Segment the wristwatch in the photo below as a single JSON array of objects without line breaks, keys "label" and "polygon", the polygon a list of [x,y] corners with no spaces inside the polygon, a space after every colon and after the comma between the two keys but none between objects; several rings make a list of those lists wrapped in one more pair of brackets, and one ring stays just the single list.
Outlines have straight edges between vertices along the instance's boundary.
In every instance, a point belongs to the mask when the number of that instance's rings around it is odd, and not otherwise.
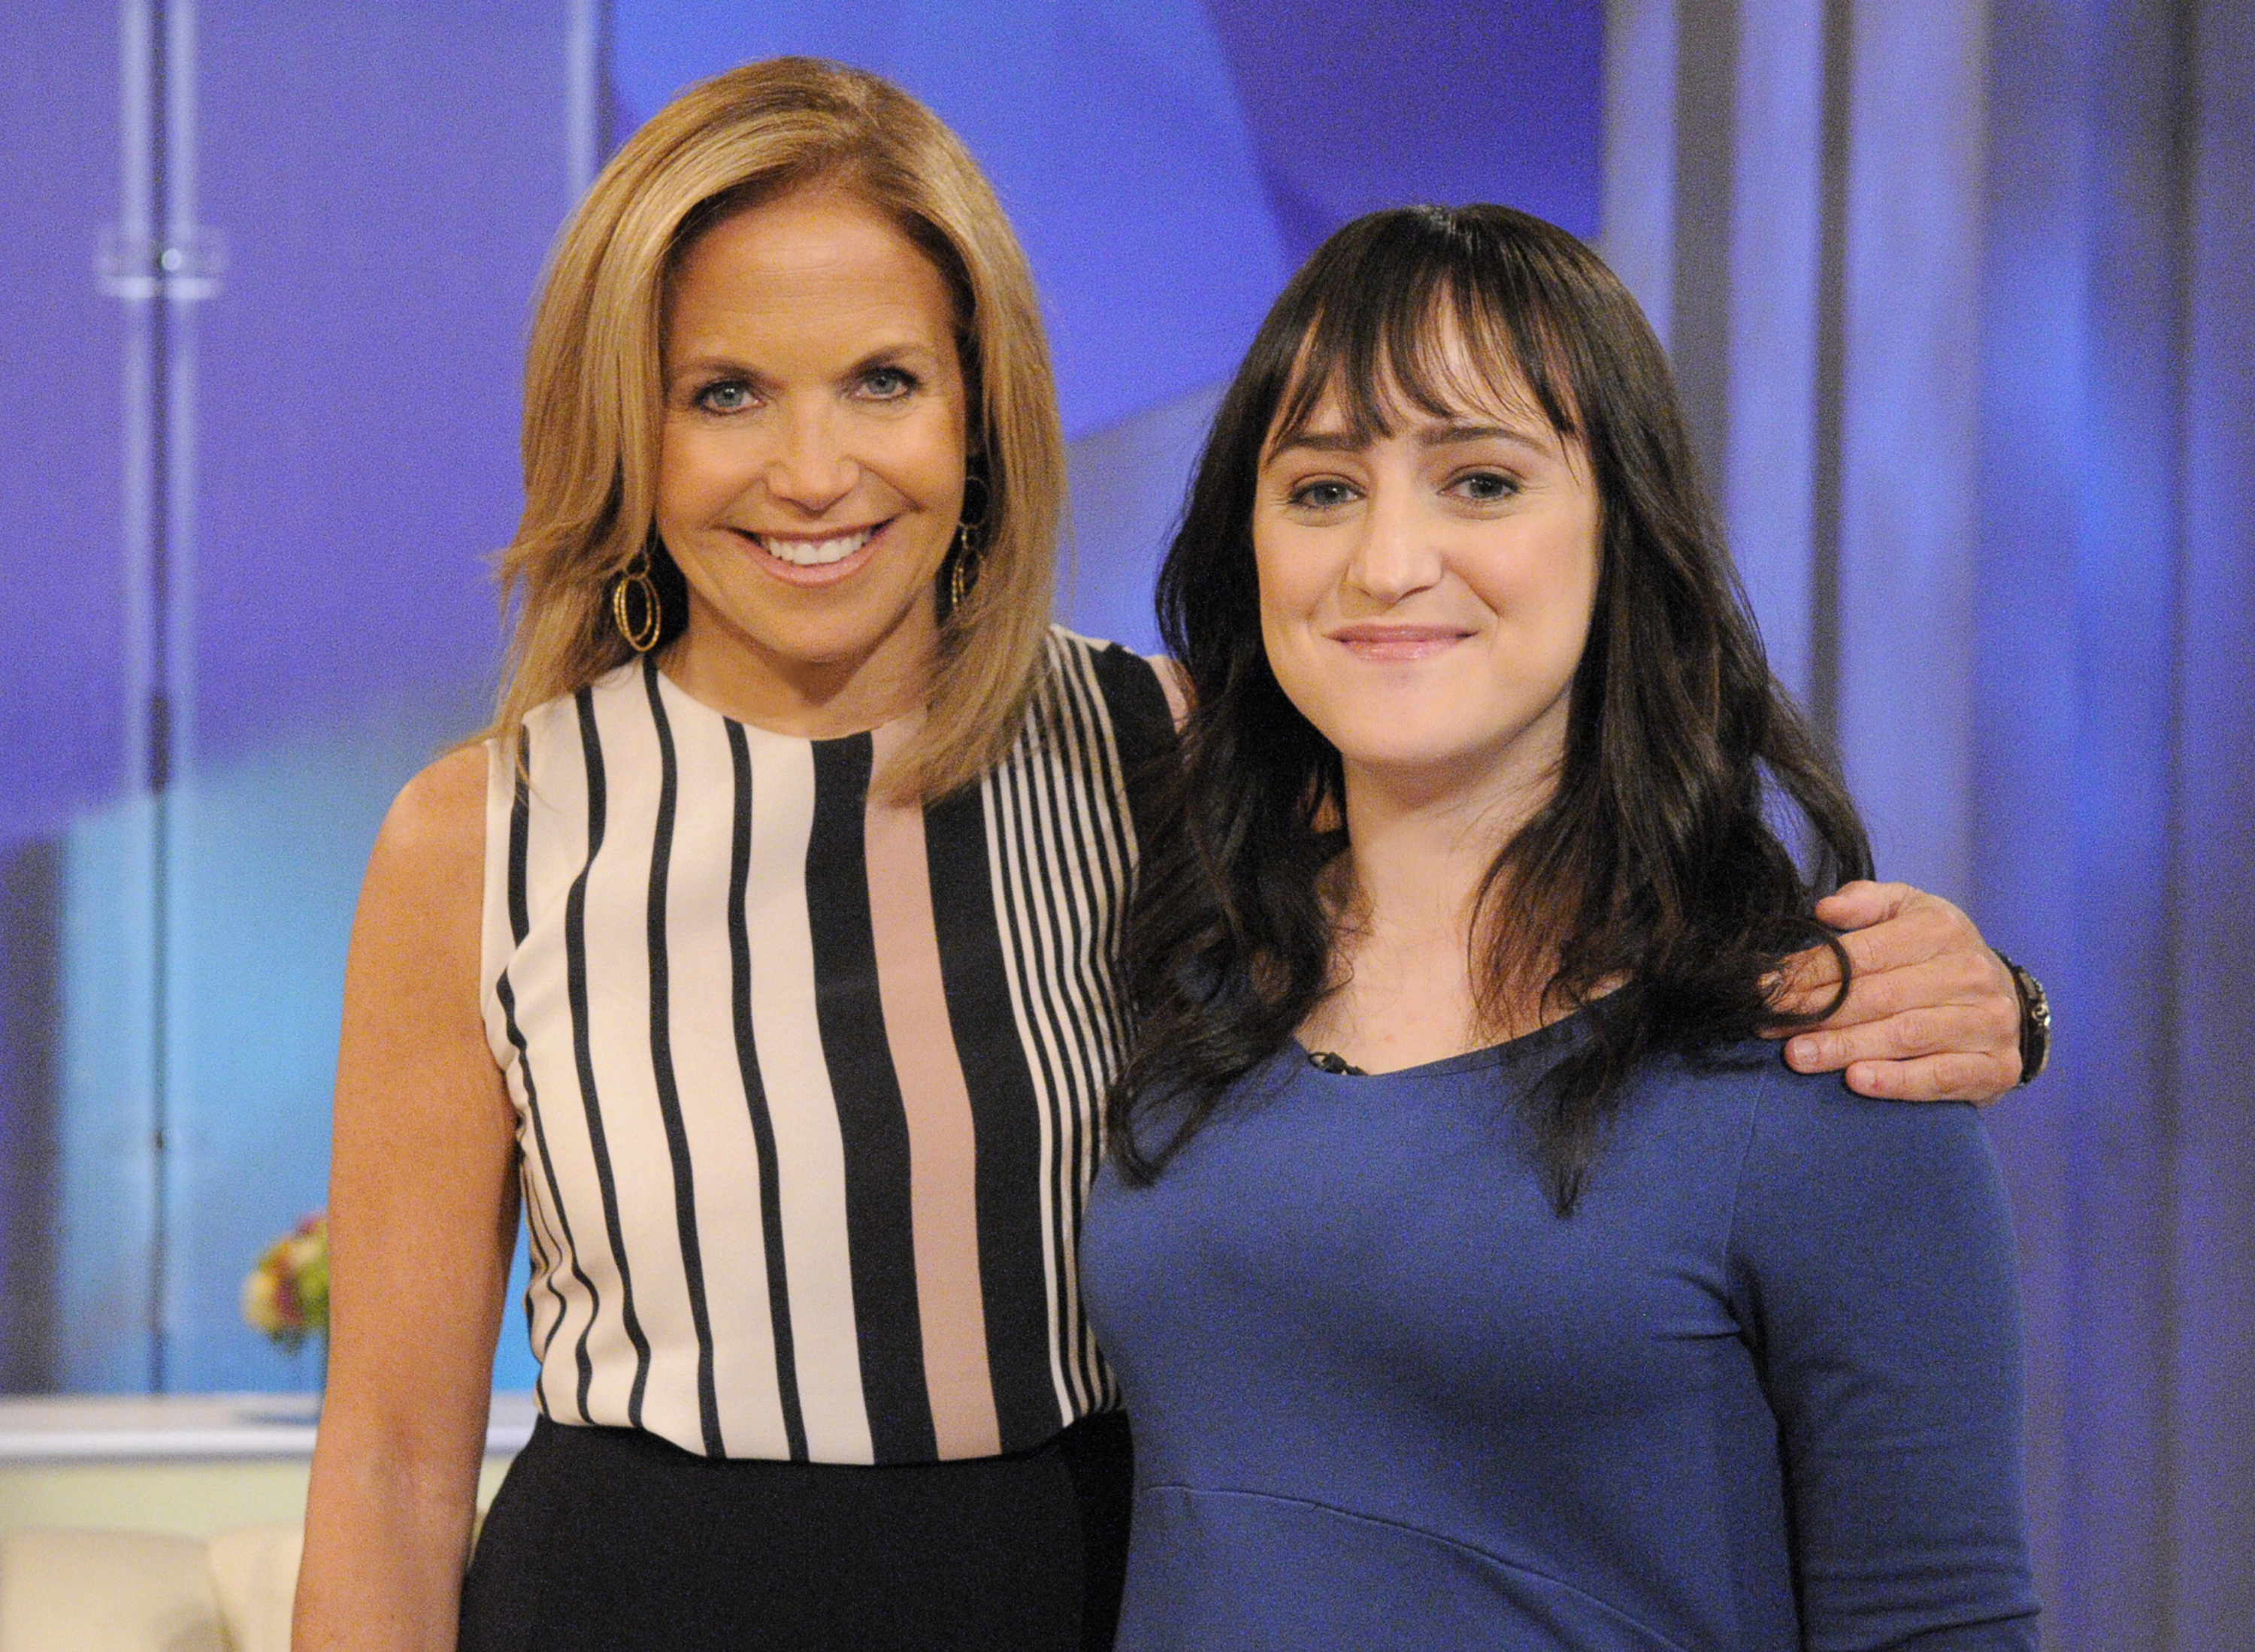
[{"label": "wristwatch", "polygon": [[2000,952],[1996,954],[2012,976],[2019,1000],[2020,1013],[2020,1045],[2022,1071],[2018,1085],[2024,1086],[2041,1075],[2047,1065],[2051,1040],[2052,1023],[2047,996],[2040,982],[2030,972]]}]

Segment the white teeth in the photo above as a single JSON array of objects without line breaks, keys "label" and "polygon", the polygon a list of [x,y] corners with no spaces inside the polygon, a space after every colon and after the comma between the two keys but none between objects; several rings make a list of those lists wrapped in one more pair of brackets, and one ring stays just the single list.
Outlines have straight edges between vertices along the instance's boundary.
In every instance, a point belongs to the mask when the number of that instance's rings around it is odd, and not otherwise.
[{"label": "white teeth", "polygon": [[760,535],[760,544],[770,554],[797,567],[827,566],[843,560],[864,546],[873,536],[875,529],[866,529],[848,535],[818,540],[795,539]]}]

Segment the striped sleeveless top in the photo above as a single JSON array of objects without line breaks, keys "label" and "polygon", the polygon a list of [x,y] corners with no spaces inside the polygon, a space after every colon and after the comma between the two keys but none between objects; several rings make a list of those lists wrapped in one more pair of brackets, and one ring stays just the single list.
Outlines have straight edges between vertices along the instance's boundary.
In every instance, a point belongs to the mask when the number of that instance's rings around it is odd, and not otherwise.
[{"label": "striped sleeveless top", "polygon": [[704,1455],[871,1464],[969,1458],[1029,1448],[1118,1398],[1080,1310],[1077,1227],[1101,1145],[1102,1098],[1123,1051],[1116,956],[1151,780],[1172,751],[1173,720],[1151,664],[1122,649],[1051,630],[1039,691],[1009,756],[978,785],[918,809],[871,798],[871,769],[910,731],[906,721],[839,740],[789,738],[736,721],[694,700],[644,660],[529,715],[517,750],[490,745],[481,981],[486,1027],[516,1106],[532,1271],[525,1303],[543,1412],[557,1423],[636,1426]]}]

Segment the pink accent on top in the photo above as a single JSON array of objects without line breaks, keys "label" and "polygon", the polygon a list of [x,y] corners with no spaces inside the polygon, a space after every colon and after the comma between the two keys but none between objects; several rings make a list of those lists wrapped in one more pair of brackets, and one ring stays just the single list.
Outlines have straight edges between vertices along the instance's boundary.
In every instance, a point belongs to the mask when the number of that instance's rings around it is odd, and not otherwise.
[{"label": "pink accent on top", "polygon": [[[939,1459],[993,1456],[1001,1451],[1000,1430],[988,1362],[976,1213],[975,1135],[969,1095],[948,1015],[933,911],[923,809],[883,803],[874,783],[864,822],[872,930],[887,1037],[906,1114],[910,1149],[911,1223],[924,1362]],[[905,718],[875,730],[873,776],[881,780],[887,763],[913,732],[919,720]]]}]

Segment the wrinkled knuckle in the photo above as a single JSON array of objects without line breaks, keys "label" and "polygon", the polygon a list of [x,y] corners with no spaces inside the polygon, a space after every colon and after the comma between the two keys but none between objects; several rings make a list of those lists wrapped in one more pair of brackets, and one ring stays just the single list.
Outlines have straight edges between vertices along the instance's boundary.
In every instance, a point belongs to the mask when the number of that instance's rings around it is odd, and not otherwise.
[{"label": "wrinkled knuckle", "polygon": [[1957,1084],[1959,1074],[1951,1063],[1944,1058],[1930,1058],[1918,1065],[1919,1081],[1915,1089],[1907,1093],[1906,1098],[1924,1102],[1957,1100],[1961,1093]]},{"label": "wrinkled knuckle", "polygon": [[1889,1025],[1890,1042],[1899,1054],[1908,1056],[1922,1053],[1935,1047],[1941,1020],[1930,1009],[1908,1009],[1893,1017]]},{"label": "wrinkled knuckle", "polygon": [[1974,1002],[1996,995],[1999,977],[1984,948],[1980,951],[1963,951],[1954,955],[1951,970],[1952,985]]},{"label": "wrinkled knuckle", "polygon": [[1937,950],[1961,951],[1969,947],[1978,938],[1963,914],[1937,897],[1928,896],[1928,903],[1917,908],[1916,916],[1922,933],[1934,938]]},{"label": "wrinkled knuckle", "polygon": [[1946,1065],[1933,1057],[1906,1059],[1897,1065],[1899,1080],[1893,1093],[1898,1100],[1921,1101],[1935,1100],[1942,1094],[1946,1079]]},{"label": "wrinkled knuckle", "polygon": [[1943,1094],[1944,1071],[1933,1057],[1906,1060],[1894,1064],[1894,1081],[1889,1094],[1892,1099],[1906,1103],[1924,1104],[1941,1099]]}]

